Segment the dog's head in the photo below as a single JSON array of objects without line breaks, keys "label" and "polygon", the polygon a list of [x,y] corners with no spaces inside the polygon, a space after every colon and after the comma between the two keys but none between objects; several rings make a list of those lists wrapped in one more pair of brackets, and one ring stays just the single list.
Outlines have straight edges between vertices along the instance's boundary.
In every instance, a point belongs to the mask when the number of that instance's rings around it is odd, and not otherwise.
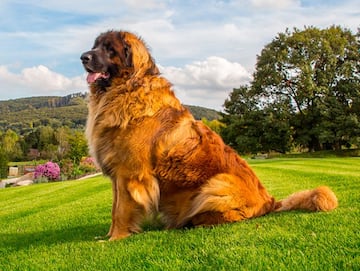
[{"label": "dog's head", "polygon": [[88,72],[87,81],[90,85],[94,85],[103,90],[110,86],[113,79],[118,78],[127,80],[135,77],[140,78],[146,75],[157,75],[159,72],[147,48],[142,40],[132,33],[120,31],[109,31],[102,34],[96,38],[94,45],[91,50],[82,54],[80,58],[85,69]]}]

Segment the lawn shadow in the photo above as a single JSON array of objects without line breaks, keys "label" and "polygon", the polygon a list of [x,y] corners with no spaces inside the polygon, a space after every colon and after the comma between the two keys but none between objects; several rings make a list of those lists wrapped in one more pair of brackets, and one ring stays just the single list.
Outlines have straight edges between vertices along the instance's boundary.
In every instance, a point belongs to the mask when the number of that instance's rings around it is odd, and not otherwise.
[{"label": "lawn shadow", "polygon": [[93,225],[88,225],[52,230],[48,230],[35,232],[19,233],[0,233],[0,250],[2,246],[7,251],[12,250],[16,251],[24,249],[28,249],[30,247],[45,246],[57,244],[76,242],[89,242],[93,241],[96,242],[96,237],[100,235],[106,235],[108,230],[109,226],[108,224],[95,224]]}]

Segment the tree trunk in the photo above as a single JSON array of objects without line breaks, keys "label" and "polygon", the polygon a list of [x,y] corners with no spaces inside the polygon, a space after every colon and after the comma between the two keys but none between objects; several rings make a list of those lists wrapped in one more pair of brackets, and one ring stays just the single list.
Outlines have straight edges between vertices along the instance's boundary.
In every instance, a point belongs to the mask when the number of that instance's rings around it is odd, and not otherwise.
[{"label": "tree trunk", "polygon": [[311,138],[308,144],[309,148],[309,152],[320,151],[322,149],[321,146],[321,145],[318,138],[314,136],[311,136]]}]

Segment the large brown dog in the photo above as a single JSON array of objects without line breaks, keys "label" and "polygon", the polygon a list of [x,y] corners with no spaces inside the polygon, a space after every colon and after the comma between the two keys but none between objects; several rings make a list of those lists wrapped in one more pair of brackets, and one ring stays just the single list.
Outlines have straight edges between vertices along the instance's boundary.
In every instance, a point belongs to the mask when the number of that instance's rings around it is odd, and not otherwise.
[{"label": "large brown dog", "polygon": [[161,213],[167,228],[178,228],[187,225],[210,225],[237,221],[263,215],[271,212],[297,209],[329,211],[337,207],[337,199],[333,192],[326,187],[295,193],[285,200],[276,202],[263,186],[246,162],[238,156],[236,152],[223,143],[222,139],[201,122],[195,120],[188,110],[183,107],[171,89],[171,85],[165,78],[161,77],[153,59],[143,41],[134,34],[127,32],[110,31],[99,35],[92,49],[81,56],[82,63],[88,74],[87,80],[90,88],[89,111],[86,133],[91,152],[106,175],[111,176],[113,192],[112,224],[108,235],[112,241],[140,231],[140,224],[145,217],[156,212]]}]

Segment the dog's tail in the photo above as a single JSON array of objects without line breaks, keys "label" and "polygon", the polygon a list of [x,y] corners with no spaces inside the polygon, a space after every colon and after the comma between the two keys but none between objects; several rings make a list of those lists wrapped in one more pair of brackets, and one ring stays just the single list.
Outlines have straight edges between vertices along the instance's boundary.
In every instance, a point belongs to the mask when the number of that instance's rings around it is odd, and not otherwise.
[{"label": "dog's tail", "polygon": [[322,211],[330,211],[334,209],[338,206],[338,202],[337,198],[331,189],[325,186],[321,186],[312,190],[306,190],[295,193],[284,199],[275,203],[275,212],[294,210]]}]

